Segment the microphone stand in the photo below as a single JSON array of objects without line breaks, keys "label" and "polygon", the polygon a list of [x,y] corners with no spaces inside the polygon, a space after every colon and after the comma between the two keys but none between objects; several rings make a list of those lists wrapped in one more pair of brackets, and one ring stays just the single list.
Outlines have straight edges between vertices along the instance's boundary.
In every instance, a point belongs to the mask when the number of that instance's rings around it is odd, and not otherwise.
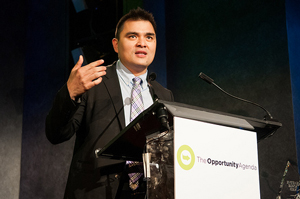
[{"label": "microphone stand", "polygon": [[240,98],[233,95],[227,92],[220,87],[216,84],[215,85],[214,80],[203,73],[201,72],[199,75],[199,77],[208,83],[213,85],[219,89],[220,90],[227,95],[231,97],[247,103],[249,103],[253,105],[257,106],[264,110],[267,114],[268,115],[264,116],[264,120],[267,121],[277,121],[277,120],[273,118],[269,111],[268,112],[265,108],[258,104],[251,101]]}]

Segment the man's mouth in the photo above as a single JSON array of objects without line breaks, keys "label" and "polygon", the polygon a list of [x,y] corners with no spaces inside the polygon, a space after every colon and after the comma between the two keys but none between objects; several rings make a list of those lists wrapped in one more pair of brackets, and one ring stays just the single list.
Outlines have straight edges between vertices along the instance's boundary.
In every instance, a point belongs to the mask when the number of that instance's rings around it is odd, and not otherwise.
[{"label": "man's mouth", "polygon": [[146,56],[147,54],[147,52],[143,51],[138,51],[134,53],[137,55],[142,56]]}]

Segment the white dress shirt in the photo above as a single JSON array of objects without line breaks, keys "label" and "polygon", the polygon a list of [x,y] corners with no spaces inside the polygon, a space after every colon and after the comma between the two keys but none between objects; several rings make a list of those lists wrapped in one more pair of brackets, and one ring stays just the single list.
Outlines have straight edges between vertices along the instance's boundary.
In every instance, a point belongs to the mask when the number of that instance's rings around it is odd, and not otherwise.
[{"label": "white dress shirt", "polygon": [[[131,94],[133,85],[133,81],[132,80],[135,76],[122,64],[120,60],[118,60],[116,64],[116,70],[118,75],[118,79],[119,79],[122,96],[124,109],[125,121],[125,126],[127,126],[130,122],[131,101]],[[153,100],[151,95],[150,92],[147,81],[147,75],[148,71],[142,75],[138,76],[142,79],[141,84],[142,92],[141,90],[143,101],[144,107],[144,111],[145,110],[153,104]]]}]

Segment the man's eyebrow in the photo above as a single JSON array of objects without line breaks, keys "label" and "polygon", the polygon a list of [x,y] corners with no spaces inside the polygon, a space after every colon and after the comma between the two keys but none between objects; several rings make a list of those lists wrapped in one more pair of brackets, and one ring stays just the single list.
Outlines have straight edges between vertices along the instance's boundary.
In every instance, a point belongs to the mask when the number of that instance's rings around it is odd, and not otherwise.
[{"label": "man's eyebrow", "polygon": [[139,33],[135,32],[128,32],[124,35],[126,36],[131,35],[137,35]]},{"label": "man's eyebrow", "polygon": [[[128,32],[124,35],[126,36],[131,35],[138,35],[141,33],[135,32]],[[154,36],[155,34],[156,33],[148,32],[144,35],[149,35]]]},{"label": "man's eyebrow", "polygon": [[155,33],[149,32],[150,33],[146,33],[146,35],[155,36]]}]

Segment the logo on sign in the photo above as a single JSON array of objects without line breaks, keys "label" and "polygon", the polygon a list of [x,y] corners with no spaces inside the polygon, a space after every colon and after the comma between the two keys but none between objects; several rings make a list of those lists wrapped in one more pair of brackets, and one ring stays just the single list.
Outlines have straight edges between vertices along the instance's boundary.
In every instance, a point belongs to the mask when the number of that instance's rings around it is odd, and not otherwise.
[{"label": "logo on sign", "polygon": [[192,148],[187,145],[183,145],[178,149],[177,154],[177,160],[181,168],[185,170],[189,170],[194,166],[195,160],[195,156],[193,151]]}]

